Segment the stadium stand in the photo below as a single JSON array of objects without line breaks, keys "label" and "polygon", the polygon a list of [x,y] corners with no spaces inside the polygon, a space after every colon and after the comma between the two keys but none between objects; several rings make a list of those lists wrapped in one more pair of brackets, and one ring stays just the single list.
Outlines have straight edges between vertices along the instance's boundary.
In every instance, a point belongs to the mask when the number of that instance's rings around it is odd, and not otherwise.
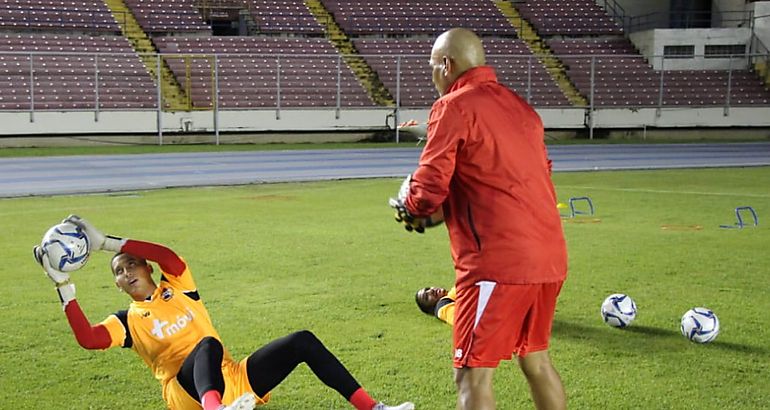
[{"label": "stadium stand", "polygon": [[268,34],[295,34],[320,35],[324,33],[323,28],[310,12],[302,0],[250,0],[250,12],[256,24],[257,32]]},{"label": "stadium stand", "polygon": [[64,29],[86,31],[106,31],[119,32],[119,28],[110,12],[103,1],[97,0],[67,0],[63,1],[49,0],[1,0],[0,5],[0,28],[35,29]]},{"label": "stadium stand", "polygon": [[[609,39],[553,39],[548,42],[554,53],[561,56],[561,60],[567,68],[567,74],[586,97],[591,96],[591,76],[592,64],[594,71],[594,84],[593,97],[595,106],[656,106],[660,104],[667,106],[689,106],[694,107],[720,105],[750,105],[770,103],[770,93],[755,74],[747,70],[677,70],[655,71],[638,52],[630,41],[623,37]],[[661,97],[661,82],[663,86],[663,93]]]},{"label": "stadium stand", "polygon": [[211,27],[203,19],[195,4],[194,0],[125,0],[125,3],[134,15],[145,32],[150,33],[182,33],[187,32],[207,34],[211,34]]},{"label": "stadium stand", "polygon": [[[112,7],[116,0],[104,2],[93,0],[0,0],[0,67],[0,109],[155,109],[158,89],[153,82],[154,55],[142,62],[137,53],[164,53],[162,90],[166,110],[212,109],[215,89],[213,63],[216,53],[220,108],[321,107],[348,107],[391,106],[396,95],[403,107],[429,107],[436,97],[427,60],[435,35],[453,26],[466,26],[482,36],[490,65],[495,67],[501,82],[511,87],[537,107],[585,106],[588,98],[594,106],[607,107],[770,105],[770,93],[754,73],[746,69],[729,71],[705,70],[657,71],[646,61],[609,14],[592,0],[522,0],[507,2],[447,0],[435,5],[418,0],[263,0],[119,0],[130,9]],[[228,37],[211,36],[213,21],[206,23],[205,14],[226,3],[237,19],[247,12],[256,36]],[[139,22],[128,28],[120,13]],[[187,101],[171,104],[174,94]],[[131,40],[118,36],[121,31]],[[137,46],[145,42],[149,49]]]},{"label": "stadium stand", "polygon": [[515,6],[523,17],[543,36],[554,35],[572,36],[577,35],[603,35],[622,34],[623,30],[604,9],[593,0],[571,0],[567,2],[559,0],[522,0],[515,2]]},{"label": "stadium stand", "polygon": [[322,2],[332,14],[336,22],[351,36],[374,35],[406,35],[411,36],[423,34],[433,35],[454,27],[465,27],[473,30],[480,35],[515,36],[516,31],[495,7],[493,2],[485,0],[446,0],[439,2],[425,2],[421,0],[399,0],[395,1],[373,0],[323,0]]},{"label": "stadium stand", "polygon": [[20,33],[15,34],[3,33],[0,37],[0,109],[16,110],[139,109],[156,107],[156,88],[140,60],[123,37],[103,35],[98,36]]},{"label": "stadium stand", "polygon": [[349,107],[374,105],[353,74],[342,62],[333,46],[324,38],[252,37],[161,37],[154,40],[174,73],[180,84],[186,84],[194,107],[204,108],[212,106],[213,81],[212,58],[189,55],[200,53],[210,54],[218,53],[218,75],[220,95],[219,106],[225,108],[274,107],[336,107],[339,81],[340,105]]},{"label": "stadium stand", "polygon": [[[401,88],[400,101],[402,106],[411,107],[430,106],[437,96],[431,78],[431,72],[428,62],[433,40],[429,38],[389,39],[362,38],[354,40],[355,46],[377,73],[380,79],[390,91],[395,96],[397,79]],[[495,68],[500,81],[517,91],[523,98],[530,97],[530,102],[537,106],[562,106],[570,104],[546,71],[544,66],[532,55],[524,42],[518,39],[484,37],[483,42],[487,55],[487,62]],[[401,78],[396,78],[397,55],[401,56],[400,66]],[[531,77],[531,89],[526,88]]]}]

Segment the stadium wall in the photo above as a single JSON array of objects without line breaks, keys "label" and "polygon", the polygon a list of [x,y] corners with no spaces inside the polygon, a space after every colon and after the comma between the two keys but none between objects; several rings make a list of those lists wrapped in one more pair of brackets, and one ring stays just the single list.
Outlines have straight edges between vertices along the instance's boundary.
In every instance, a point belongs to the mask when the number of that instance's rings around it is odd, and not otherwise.
[{"label": "stadium wall", "polygon": [[[127,135],[206,134],[245,132],[259,133],[274,132],[372,132],[392,130],[396,123],[411,119],[423,121],[428,118],[429,109],[413,109],[400,111],[397,118],[393,116],[393,110],[375,109],[341,110],[338,116],[335,110],[317,110],[282,110],[279,117],[276,111],[221,111],[215,121],[213,112],[162,113],[159,117],[157,112],[100,112],[97,121],[94,112],[36,112],[31,122],[29,113],[0,113],[0,120],[3,124],[2,137],[129,134]],[[717,127],[770,128],[770,118],[767,114],[767,107],[724,107],[696,108],[672,107],[673,108],[597,109],[592,112],[583,108],[559,108],[537,109],[547,129],[556,130],[584,130],[590,128],[593,118],[593,128],[633,128],[656,127],[660,128]]]},{"label": "stadium wall", "polygon": [[766,47],[770,47],[770,1],[764,1],[762,2],[757,2],[753,3],[753,27],[754,33],[763,43]]},{"label": "stadium wall", "polygon": [[[752,31],[748,28],[717,28],[715,29],[656,29],[632,33],[629,37],[639,50],[648,60],[656,70],[709,70],[748,69],[749,62],[747,58],[713,58],[705,57],[705,48],[709,45],[723,46],[728,45],[740,45],[749,44]],[[662,58],[665,46],[694,46],[694,55],[690,58]]]}]

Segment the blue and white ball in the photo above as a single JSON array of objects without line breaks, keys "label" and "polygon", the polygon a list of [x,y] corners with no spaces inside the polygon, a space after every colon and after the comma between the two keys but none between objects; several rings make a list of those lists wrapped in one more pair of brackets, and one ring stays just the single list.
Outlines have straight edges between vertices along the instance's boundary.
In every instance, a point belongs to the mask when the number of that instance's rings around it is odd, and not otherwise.
[{"label": "blue and white ball", "polygon": [[632,323],[636,316],[637,310],[636,304],[630,296],[618,293],[608,296],[601,305],[601,316],[605,323],[612,327],[623,328],[628,326]]},{"label": "blue and white ball", "polygon": [[718,318],[711,309],[703,307],[696,307],[687,311],[683,316],[681,320],[681,333],[690,340],[697,343],[709,343],[716,339],[719,333],[720,327]]},{"label": "blue and white ball", "polygon": [[51,267],[62,272],[69,272],[77,270],[83,267],[86,263],[89,257],[89,240],[85,232],[78,226],[70,222],[63,222],[50,228],[45,234],[42,239],[41,246],[48,256]]}]

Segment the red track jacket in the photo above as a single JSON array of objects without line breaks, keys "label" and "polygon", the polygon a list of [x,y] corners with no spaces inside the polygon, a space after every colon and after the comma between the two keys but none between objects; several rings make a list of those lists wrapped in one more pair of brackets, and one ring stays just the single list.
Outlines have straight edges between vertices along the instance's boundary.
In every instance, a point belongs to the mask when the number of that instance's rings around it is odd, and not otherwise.
[{"label": "red track jacket", "polygon": [[472,286],[479,280],[489,280],[504,284],[524,284],[553,282],[566,279],[567,253],[554,188],[550,178],[551,166],[545,147],[542,121],[536,112],[521,98],[498,82],[492,67],[483,66],[471,69],[461,75],[442,97],[435,102],[430,113],[427,142],[412,180],[405,207],[415,216],[429,216],[442,206],[449,234],[458,287]]}]

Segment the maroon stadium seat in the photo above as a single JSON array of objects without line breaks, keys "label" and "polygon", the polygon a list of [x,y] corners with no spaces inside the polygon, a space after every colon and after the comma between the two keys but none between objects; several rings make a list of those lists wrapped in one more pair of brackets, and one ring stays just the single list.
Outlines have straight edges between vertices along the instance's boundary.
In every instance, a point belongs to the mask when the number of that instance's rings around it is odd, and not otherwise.
[{"label": "maroon stadium seat", "polygon": [[[560,55],[570,78],[584,96],[590,97],[592,61],[594,73],[594,106],[657,106],[661,103],[665,106],[690,106],[751,105],[770,100],[770,93],[755,74],[746,70],[733,70],[731,74],[724,70],[667,70],[662,73],[663,93],[661,97],[661,72],[654,70],[636,50],[631,42],[625,38],[619,37],[615,39],[554,39],[548,43],[555,54]],[[728,81],[730,85],[730,92],[728,101]]]},{"label": "maroon stadium seat", "polygon": [[[165,57],[181,85],[189,84],[193,105],[197,107],[211,107],[212,83],[212,58],[186,57],[189,53],[219,54],[217,58],[220,95],[219,106],[225,108],[274,107],[278,105],[278,95],[280,91],[280,106],[285,107],[314,107],[337,106],[337,64],[340,63],[340,103],[344,106],[369,106],[373,104],[353,73],[340,59],[335,48],[324,38],[250,37],[164,37],[153,40],[161,52],[175,51]],[[186,81],[189,72],[190,82]]]},{"label": "maroon stadium seat", "polygon": [[[396,93],[397,79],[401,87],[400,102],[402,106],[413,107],[429,107],[437,97],[431,78],[431,72],[428,63],[433,40],[429,38],[391,39],[362,38],[354,41],[355,46],[368,63],[377,73],[380,79],[394,97]],[[496,69],[499,81],[517,91],[523,98],[527,98],[528,77],[532,79],[529,96],[532,105],[566,106],[570,104],[543,66],[531,53],[523,41],[518,39],[486,37],[482,39],[487,55],[487,63]],[[401,78],[396,78],[397,55],[401,55]]]},{"label": "maroon stadium seat", "polygon": [[[0,96],[4,97],[0,106],[5,109],[30,109],[32,99],[36,109],[108,109],[114,106],[111,101],[113,95],[131,103],[133,108],[152,108],[156,106],[156,88],[142,63],[125,38],[108,35],[93,36],[20,33],[14,34],[5,33],[0,36]],[[11,96],[19,97],[9,102]],[[35,54],[43,50],[45,54]]]}]

